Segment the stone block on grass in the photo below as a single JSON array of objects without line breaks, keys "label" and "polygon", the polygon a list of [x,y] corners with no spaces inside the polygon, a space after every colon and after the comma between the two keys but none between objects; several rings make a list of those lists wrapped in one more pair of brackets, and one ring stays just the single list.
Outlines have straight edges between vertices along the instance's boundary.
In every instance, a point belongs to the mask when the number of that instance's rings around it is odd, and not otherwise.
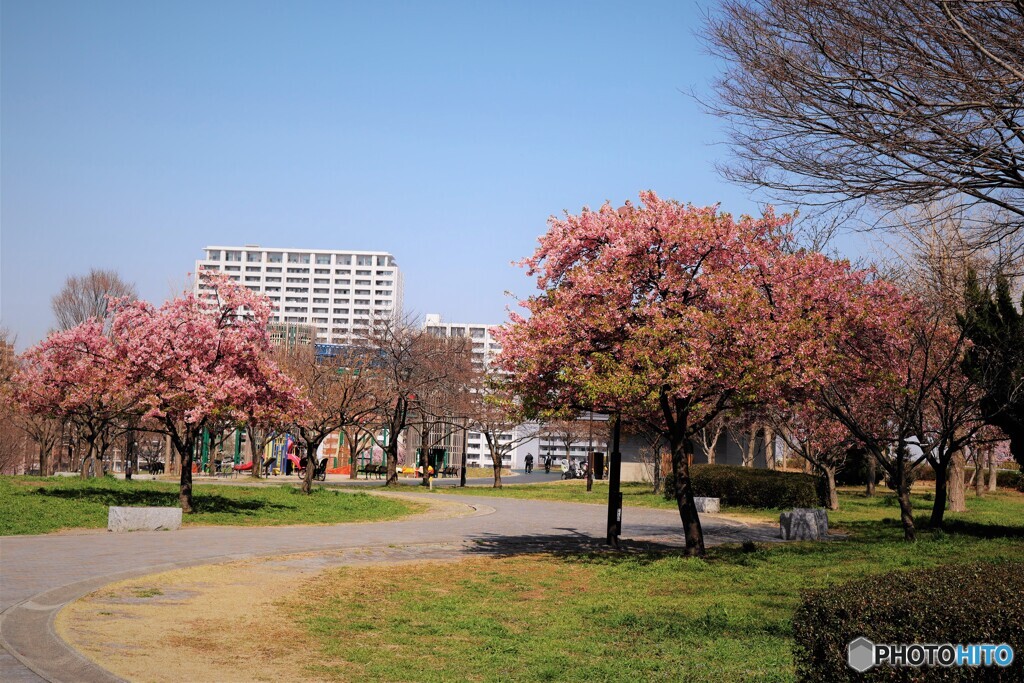
[{"label": "stone block on grass", "polygon": [[720,513],[720,499],[716,497],[695,497],[696,510],[700,513]]},{"label": "stone block on grass", "polygon": [[123,532],[143,530],[175,530],[180,528],[182,520],[182,508],[168,507],[122,507],[110,506],[108,513],[108,531],[117,532]]},{"label": "stone block on grass", "polygon": [[826,510],[822,508],[797,508],[790,511],[781,513],[780,520],[781,536],[783,540],[819,540],[828,536],[828,522]]}]

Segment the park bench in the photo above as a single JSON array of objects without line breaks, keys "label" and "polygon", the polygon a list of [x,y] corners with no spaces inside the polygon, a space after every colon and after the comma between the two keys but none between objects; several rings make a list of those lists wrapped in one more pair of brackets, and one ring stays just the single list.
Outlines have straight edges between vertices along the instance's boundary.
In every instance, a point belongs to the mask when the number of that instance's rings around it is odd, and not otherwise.
[{"label": "park bench", "polygon": [[387,473],[387,467],[384,465],[366,465],[357,469],[357,474],[362,472],[367,480],[371,474],[375,475],[380,478]]}]

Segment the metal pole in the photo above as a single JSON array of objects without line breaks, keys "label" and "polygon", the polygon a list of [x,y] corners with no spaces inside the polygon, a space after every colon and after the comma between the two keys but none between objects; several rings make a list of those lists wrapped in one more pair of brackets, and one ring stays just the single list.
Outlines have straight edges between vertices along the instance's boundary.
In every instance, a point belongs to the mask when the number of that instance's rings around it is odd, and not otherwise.
[{"label": "metal pole", "polygon": [[461,457],[460,480],[460,487],[466,487],[467,448],[468,434],[468,417],[462,417],[461,440],[461,449],[462,453]]},{"label": "metal pole", "polygon": [[620,415],[617,411],[614,418],[612,451],[610,455],[609,472],[609,493],[607,527],[607,544],[618,547],[618,538],[621,532],[622,498],[620,491],[621,458],[620,447],[620,426],[621,420]]},{"label": "metal pole", "polygon": [[586,488],[587,492],[591,492],[592,490],[594,475],[593,473],[595,461],[593,447],[593,411],[590,411],[589,418],[588,451],[587,483]]}]

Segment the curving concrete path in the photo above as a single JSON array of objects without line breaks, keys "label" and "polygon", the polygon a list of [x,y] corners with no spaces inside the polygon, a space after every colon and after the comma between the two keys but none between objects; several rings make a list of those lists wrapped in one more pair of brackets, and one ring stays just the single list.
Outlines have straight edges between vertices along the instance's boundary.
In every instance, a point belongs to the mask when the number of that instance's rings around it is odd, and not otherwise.
[{"label": "curving concrete path", "polygon": [[[53,631],[54,617],[64,605],[111,582],[180,567],[254,557],[310,551],[373,548],[381,555],[398,554],[404,559],[452,557],[480,554],[496,556],[556,549],[604,548],[606,510],[604,506],[514,499],[404,493],[400,495],[436,503],[442,501],[459,511],[457,516],[428,515],[387,522],[322,526],[261,527],[191,527],[172,532],[138,532],[118,535],[100,531],[0,538],[0,646],[0,681],[64,681],[84,683],[120,681],[70,648]],[[685,545],[677,512],[626,507],[623,514],[623,546],[628,548]],[[707,545],[748,540],[779,541],[778,527],[770,525],[750,525],[707,513],[701,516]]]}]

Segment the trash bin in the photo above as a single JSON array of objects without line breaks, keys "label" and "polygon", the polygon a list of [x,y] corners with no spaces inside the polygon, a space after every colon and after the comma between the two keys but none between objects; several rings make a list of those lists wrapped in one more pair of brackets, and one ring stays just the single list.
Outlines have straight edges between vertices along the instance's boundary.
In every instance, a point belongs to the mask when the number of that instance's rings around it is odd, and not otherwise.
[{"label": "trash bin", "polygon": [[599,479],[599,480],[604,478],[605,466],[605,455],[601,452],[594,452],[593,456],[594,470],[594,478]]}]

